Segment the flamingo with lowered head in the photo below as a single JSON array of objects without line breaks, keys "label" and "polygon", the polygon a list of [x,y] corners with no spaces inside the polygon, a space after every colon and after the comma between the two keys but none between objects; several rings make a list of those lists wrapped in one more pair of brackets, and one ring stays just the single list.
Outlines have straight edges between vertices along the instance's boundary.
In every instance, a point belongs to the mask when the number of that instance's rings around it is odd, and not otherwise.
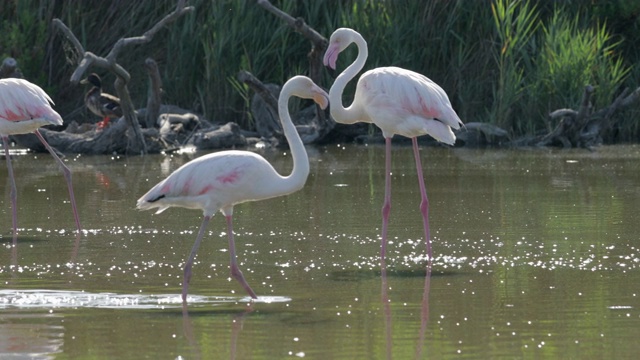
[{"label": "flamingo with lowered head", "polygon": [[209,220],[219,210],[226,217],[230,257],[230,268],[232,276],[238,281],[253,299],[258,298],[245,279],[237,263],[232,222],[232,217],[234,205],[245,202],[267,199],[295,192],[303,187],[309,174],[309,164],[307,154],[301,139],[289,115],[288,104],[290,97],[295,96],[307,99],[312,99],[324,109],[328,104],[328,94],[305,76],[295,76],[285,83],[279,96],[278,109],[285,136],[288,141],[293,159],[293,169],[291,175],[281,176],[265,158],[253,152],[232,150],[213,153],[195,159],[182,166],[156,185],[137,201],[138,209],[145,210],[158,208],[157,214],[172,206],[202,210],[204,218],[189,257],[185,265],[182,298],[186,303],[188,287],[191,276],[194,259]]},{"label": "flamingo with lowered head", "polygon": [[383,221],[382,230],[381,259],[385,258],[386,254],[388,221],[391,207],[391,139],[396,134],[411,138],[412,142],[421,195],[420,209],[422,214],[429,261],[432,261],[431,243],[428,216],[429,205],[425,188],[419,151],[417,137],[427,134],[439,141],[451,145],[455,143],[455,136],[451,129],[459,129],[462,123],[452,106],[444,90],[438,85],[424,75],[398,67],[383,67],[370,70],[361,75],[358,81],[353,102],[349,107],[345,108],[342,104],[342,94],[348,82],[354,78],[363,68],[368,56],[367,43],[359,33],[349,28],[339,28],[332,33],[323,61],[325,65],[335,70],[338,54],[355,42],[359,52],[356,60],[337,77],[329,92],[329,97],[331,105],[330,112],[336,122],[347,124],[362,122],[372,123],[380,128],[385,139],[386,154],[385,167],[385,195],[382,210]]},{"label": "flamingo with lowered head", "polygon": [[17,234],[17,191],[9,151],[9,135],[25,134],[33,132],[39,139],[58,163],[63,172],[68,188],[70,199],[78,233],[80,235],[81,229],[72,184],[72,175],[68,168],[57,155],[55,151],[46,141],[38,130],[41,126],[52,125],[63,125],[62,117],[50,106],[53,102],[46,92],[38,86],[26,80],[14,78],[0,79],[0,133],[3,143],[11,186],[10,196],[12,205],[12,217],[13,233]]}]

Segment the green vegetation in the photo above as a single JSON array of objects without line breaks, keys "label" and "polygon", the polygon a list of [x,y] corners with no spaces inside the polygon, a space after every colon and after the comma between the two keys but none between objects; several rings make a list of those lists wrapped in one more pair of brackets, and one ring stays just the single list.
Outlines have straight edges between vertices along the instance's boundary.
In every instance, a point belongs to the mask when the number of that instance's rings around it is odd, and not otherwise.
[{"label": "green vegetation", "polygon": [[[327,39],[335,28],[345,26],[359,30],[368,41],[370,52],[367,68],[389,65],[401,66],[427,75],[446,89],[463,122],[492,122],[517,135],[531,134],[551,128],[547,114],[558,108],[577,108],[584,86],[589,83],[597,89],[593,104],[596,109],[606,106],[626,87],[634,89],[640,85],[640,51],[636,45],[640,40],[640,1],[602,1],[582,0],[567,2],[508,0],[476,1],[377,1],[371,0],[319,1],[272,0],[275,5],[295,17],[301,17]],[[159,63],[164,83],[165,101],[202,113],[214,121],[235,121],[244,127],[252,127],[248,111],[249,90],[234,79],[239,70],[248,70],[265,82],[284,83],[290,76],[307,73],[310,43],[254,1],[236,0],[192,0],[195,11],[162,30],[151,43],[131,49],[118,60],[132,73],[131,93],[136,106],[145,106],[147,81],[142,65],[145,58],[152,57]],[[82,106],[83,87],[70,85],[68,80],[80,57],[50,25],[52,18],[59,18],[72,29],[88,51],[104,56],[118,38],[140,35],[174,8],[175,0],[131,2],[91,2],[74,0],[31,2],[0,0],[0,57],[13,56],[18,60],[26,77],[43,85],[52,95],[62,113],[67,114]],[[608,142],[636,140],[640,134],[640,110],[636,106],[617,115],[620,126],[612,132]],[[356,54],[348,50],[337,65],[342,69]],[[328,88],[332,81],[328,73],[322,84]],[[105,79],[109,91],[112,79]]]}]

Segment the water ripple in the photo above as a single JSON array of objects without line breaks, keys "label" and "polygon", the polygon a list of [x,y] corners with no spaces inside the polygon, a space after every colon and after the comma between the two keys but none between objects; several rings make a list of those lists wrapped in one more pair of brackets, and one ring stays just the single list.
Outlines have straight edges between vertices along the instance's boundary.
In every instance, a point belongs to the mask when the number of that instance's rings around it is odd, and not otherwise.
[{"label": "water ripple", "polygon": [[[122,309],[155,309],[182,308],[182,300],[179,295],[171,294],[127,294],[105,293],[94,293],[79,291],[41,290],[0,290],[0,309],[17,308],[99,308]],[[215,305],[243,302],[250,302],[251,298],[188,295],[187,301],[190,306]],[[252,302],[268,303],[289,302],[291,298],[272,296],[262,296]]]}]

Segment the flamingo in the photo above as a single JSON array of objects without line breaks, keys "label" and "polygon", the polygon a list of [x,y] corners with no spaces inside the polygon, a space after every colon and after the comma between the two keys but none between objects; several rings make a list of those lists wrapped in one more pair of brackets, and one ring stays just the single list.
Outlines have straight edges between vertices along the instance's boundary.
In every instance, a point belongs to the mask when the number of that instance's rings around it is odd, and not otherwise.
[{"label": "flamingo", "polygon": [[429,205],[424,183],[417,137],[426,134],[445,144],[454,145],[456,137],[451,129],[459,129],[463,124],[452,107],[445,91],[438,85],[424,75],[398,67],[382,67],[367,71],[358,80],[353,103],[346,109],[342,104],[342,94],[347,83],[354,78],[356,74],[362,70],[368,56],[366,40],[355,30],[347,28],[339,28],[332,34],[323,59],[323,64],[335,70],[338,54],[355,42],[359,52],[356,60],[337,77],[329,92],[330,112],[336,122],[347,124],[362,122],[372,123],[380,128],[385,139],[385,193],[382,211],[381,257],[384,261],[386,254],[388,221],[391,207],[391,139],[396,134],[411,138],[421,194],[420,210],[422,214],[429,262],[432,260],[431,243],[428,216]]},{"label": "flamingo", "polygon": [[288,110],[289,97],[295,96],[307,99],[312,99],[324,109],[328,104],[328,94],[307,77],[295,76],[285,83],[279,96],[278,109],[285,136],[288,141],[293,159],[293,170],[289,176],[281,176],[265,158],[253,152],[233,150],[212,153],[195,159],[185,164],[156,185],[137,201],[137,209],[144,210],[158,208],[156,214],[174,206],[192,209],[199,209],[203,211],[203,220],[195,242],[184,268],[184,278],[182,292],[182,301],[186,302],[188,287],[191,278],[193,262],[208,223],[218,210],[226,217],[231,274],[254,300],[258,297],[248,284],[238,266],[236,255],[232,219],[234,205],[245,202],[261,200],[289,194],[303,188],[309,173],[309,162],[303,143],[292,122]]},{"label": "flamingo", "polygon": [[81,230],[72,184],[72,177],[71,172],[58,156],[55,151],[46,141],[38,130],[41,126],[52,125],[64,125],[61,117],[51,106],[53,102],[46,92],[38,86],[26,80],[14,78],[0,79],[0,134],[2,138],[11,186],[12,222],[14,234],[17,234],[17,191],[9,151],[9,135],[24,134],[32,132],[36,135],[58,163],[63,172],[67,185],[78,234],[80,234]]}]

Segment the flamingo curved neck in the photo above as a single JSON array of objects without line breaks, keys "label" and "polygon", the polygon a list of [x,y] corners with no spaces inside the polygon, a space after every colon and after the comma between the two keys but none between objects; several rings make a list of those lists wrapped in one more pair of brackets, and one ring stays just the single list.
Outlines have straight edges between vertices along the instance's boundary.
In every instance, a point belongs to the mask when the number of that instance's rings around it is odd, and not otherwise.
[{"label": "flamingo curved neck", "polygon": [[335,121],[340,123],[351,124],[363,120],[359,108],[355,107],[353,103],[345,109],[342,102],[342,96],[347,83],[353,79],[363,68],[368,57],[368,50],[366,41],[360,34],[356,33],[353,40],[358,49],[358,55],[355,61],[344,70],[336,79],[329,92],[329,98],[331,106],[331,114]]},{"label": "flamingo curved neck", "polygon": [[281,123],[283,128],[284,134],[288,142],[293,159],[293,168],[291,174],[283,177],[279,187],[282,194],[287,194],[300,189],[304,186],[310,170],[308,158],[304,145],[292,121],[289,113],[288,104],[294,90],[286,83],[278,102],[278,110]]}]

